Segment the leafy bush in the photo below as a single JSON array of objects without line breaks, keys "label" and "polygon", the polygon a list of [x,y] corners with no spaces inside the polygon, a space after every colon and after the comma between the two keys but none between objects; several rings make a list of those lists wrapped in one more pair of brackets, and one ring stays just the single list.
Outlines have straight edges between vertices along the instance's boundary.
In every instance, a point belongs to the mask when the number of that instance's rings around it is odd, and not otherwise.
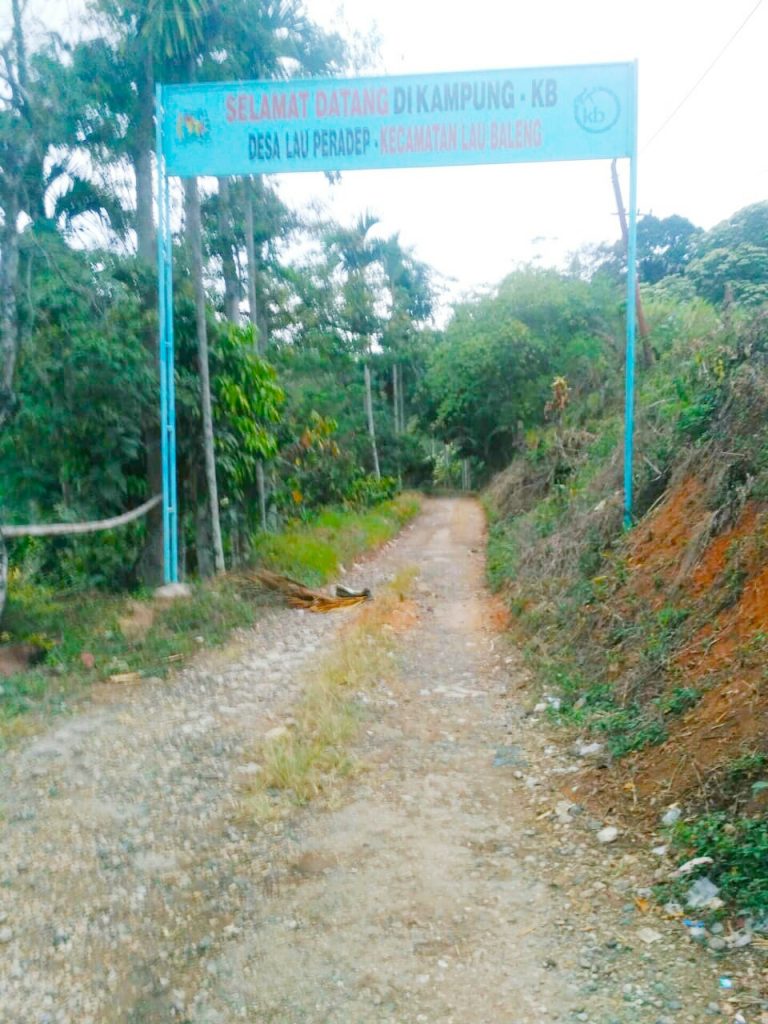
[{"label": "leafy bush", "polygon": [[366,550],[377,546],[394,536],[402,525],[418,513],[420,506],[419,498],[406,494],[363,511],[338,508],[324,509],[310,522],[296,522],[294,526],[278,534],[257,534],[253,542],[255,560],[281,573],[296,577],[309,584],[322,584],[338,573],[340,565],[347,565]]},{"label": "leafy bush", "polygon": [[674,834],[674,844],[685,851],[686,856],[710,856],[714,862],[707,870],[708,877],[720,887],[722,898],[738,908],[764,913],[768,910],[768,822],[763,818],[731,817],[722,812],[702,816],[695,821],[677,824]]},{"label": "leafy bush", "polygon": [[368,508],[381,502],[392,499],[398,491],[398,481],[392,477],[383,477],[377,480],[372,474],[357,478],[351,485],[347,497],[347,502],[352,505]]}]

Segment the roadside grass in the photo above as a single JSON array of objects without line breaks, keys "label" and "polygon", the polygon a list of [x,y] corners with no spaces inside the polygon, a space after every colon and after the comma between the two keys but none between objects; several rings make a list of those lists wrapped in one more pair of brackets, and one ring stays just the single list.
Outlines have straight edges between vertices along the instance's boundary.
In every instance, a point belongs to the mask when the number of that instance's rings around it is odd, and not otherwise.
[{"label": "roadside grass", "polygon": [[252,819],[278,817],[319,797],[331,802],[340,781],[358,771],[360,767],[347,748],[357,732],[361,717],[360,693],[391,676],[394,670],[394,632],[391,621],[406,597],[416,573],[416,569],[407,569],[400,572],[370,605],[365,606],[353,624],[343,632],[334,648],[319,664],[307,683],[300,701],[291,713],[290,726],[263,740],[257,747],[253,757],[261,770],[247,786],[243,803],[243,814]]},{"label": "roadside grass", "polygon": [[275,571],[291,576],[298,576],[307,585],[318,585],[326,582],[337,574],[341,566],[348,564],[365,551],[379,546],[396,535],[401,528],[419,512],[421,503],[417,494],[406,493],[364,511],[335,508],[324,509],[310,524],[301,523],[278,534],[261,534],[254,540],[256,561]]},{"label": "roadside grass", "polygon": [[[161,677],[201,648],[224,645],[234,629],[249,627],[272,597],[241,594],[237,581],[224,577],[193,585],[191,598],[169,602],[156,601],[149,592],[116,595],[102,592],[64,593],[17,576],[12,578],[2,628],[2,642],[34,642],[46,651],[45,663],[0,679],[0,748],[36,729],[39,720],[64,713],[96,683],[112,676]],[[269,535],[257,553],[257,561],[312,583],[324,582],[336,573],[340,565],[392,538],[421,508],[416,495],[404,495],[362,513],[331,509],[320,513],[316,522],[280,535]],[[146,610],[149,621],[146,629],[135,634],[123,624],[135,608]]]},{"label": "roadside grass", "polygon": [[[693,820],[678,823],[672,831],[672,842],[682,860],[705,855],[714,859],[705,869],[706,876],[719,887],[721,897],[731,907],[757,915],[763,920],[768,912],[768,823],[763,815],[755,817],[734,816],[724,811],[704,814]],[[659,889],[663,898],[683,898],[692,879],[686,877],[685,881],[669,883]]]},{"label": "roadside grass", "polygon": [[[64,713],[94,684],[111,676],[164,677],[176,664],[202,648],[224,644],[234,628],[251,625],[259,607],[243,599],[231,582],[223,580],[194,586],[190,599],[162,604],[146,593],[127,597],[97,593],[62,595],[30,583],[12,589],[3,625],[14,640],[39,642],[48,650],[45,662],[38,667],[0,679],[0,749],[7,743],[34,730],[36,719]],[[126,637],[120,625],[131,605],[143,605],[152,610],[153,621],[143,636]]]}]

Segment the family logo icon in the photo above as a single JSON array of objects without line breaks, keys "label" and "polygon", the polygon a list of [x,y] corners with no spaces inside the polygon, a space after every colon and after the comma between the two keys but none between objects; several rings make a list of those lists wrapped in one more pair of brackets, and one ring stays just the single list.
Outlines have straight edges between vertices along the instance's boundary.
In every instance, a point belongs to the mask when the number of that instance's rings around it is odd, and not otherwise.
[{"label": "family logo icon", "polygon": [[193,141],[203,142],[210,136],[210,121],[207,111],[203,109],[193,111],[182,111],[177,114],[176,133],[178,141],[182,143]]},{"label": "family logo icon", "polygon": [[603,87],[586,89],[576,98],[574,106],[574,113],[576,121],[584,130],[594,133],[606,132],[616,124],[621,112],[621,104],[617,95],[610,89]]}]

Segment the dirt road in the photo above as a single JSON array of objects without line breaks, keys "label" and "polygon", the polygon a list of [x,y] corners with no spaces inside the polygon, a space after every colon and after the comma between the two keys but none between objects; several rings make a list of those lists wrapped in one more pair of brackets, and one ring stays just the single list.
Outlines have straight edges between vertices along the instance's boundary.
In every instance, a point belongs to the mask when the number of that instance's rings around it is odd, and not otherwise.
[{"label": "dirt road", "polygon": [[628,835],[602,846],[595,834],[603,823],[565,805],[561,790],[573,760],[548,743],[535,717],[520,655],[494,627],[495,608],[483,587],[483,518],[472,500],[429,501],[422,516],[398,541],[347,578],[377,586],[400,567],[416,565],[415,622],[397,639],[397,677],[362,699],[363,725],[356,754],[368,768],[344,786],[334,809],[308,807],[285,821],[254,824],[243,818],[239,798],[256,737],[284,720],[320,653],[332,645],[342,619],[277,610],[223,654],[202,658],[170,683],[143,686],[92,706],[11,755],[0,770],[4,819],[0,847],[0,1021],[22,1024],[137,1024],[143,1022],[322,1024],[528,1024],[552,1021],[655,1024],[731,1019],[740,1005],[721,1003],[717,980],[725,966],[692,945],[683,928],[648,911],[643,896],[658,863]]}]

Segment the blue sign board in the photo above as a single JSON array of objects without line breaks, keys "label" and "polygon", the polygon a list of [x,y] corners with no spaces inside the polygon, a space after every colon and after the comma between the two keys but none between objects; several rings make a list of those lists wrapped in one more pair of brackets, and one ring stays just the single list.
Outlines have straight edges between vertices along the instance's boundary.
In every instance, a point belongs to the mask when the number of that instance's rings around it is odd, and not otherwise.
[{"label": "blue sign board", "polygon": [[634,403],[637,173],[636,129],[637,67],[635,63],[604,64],[395,77],[206,83],[156,87],[159,330],[165,574],[166,583],[178,580],[178,507],[176,482],[172,257],[173,253],[168,177],[231,176],[272,173],[600,159],[630,157],[629,228],[627,270],[627,330],[624,488],[626,524],[631,523]]},{"label": "blue sign board", "polygon": [[182,177],[434,166],[611,158],[632,155],[635,135],[635,65],[631,63],[372,78],[234,82],[178,85],[162,87],[162,135],[167,174]]}]

